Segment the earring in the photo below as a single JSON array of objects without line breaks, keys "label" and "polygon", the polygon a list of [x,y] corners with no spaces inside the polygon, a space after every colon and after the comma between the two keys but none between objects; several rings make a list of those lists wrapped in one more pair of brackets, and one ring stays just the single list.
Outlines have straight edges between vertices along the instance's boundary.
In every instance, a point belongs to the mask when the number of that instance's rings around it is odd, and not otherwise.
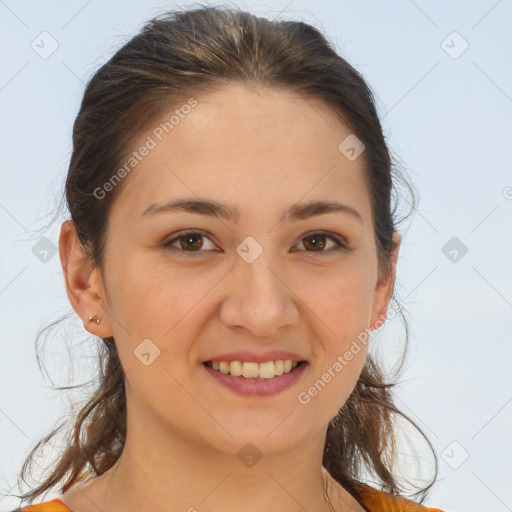
[{"label": "earring", "polygon": [[95,317],[94,316],[90,316],[89,319],[89,321],[95,321],[97,325],[98,324],[99,324],[101,320],[102,319],[95,319]]}]

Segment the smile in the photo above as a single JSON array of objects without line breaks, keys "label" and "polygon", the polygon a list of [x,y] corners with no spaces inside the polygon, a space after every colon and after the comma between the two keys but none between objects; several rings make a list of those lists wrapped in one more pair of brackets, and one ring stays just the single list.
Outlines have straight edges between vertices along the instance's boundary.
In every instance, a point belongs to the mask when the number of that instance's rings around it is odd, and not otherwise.
[{"label": "smile", "polygon": [[281,392],[294,384],[307,366],[307,361],[281,360],[276,360],[259,363],[255,362],[229,361],[207,361],[203,364],[208,373],[218,382],[238,394],[249,396],[270,396]]},{"label": "smile", "polygon": [[291,372],[295,368],[303,362],[289,360],[276,360],[261,363],[236,361],[227,362],[227,361],[216,362],[206,361],[206,365],[224,374],[229,374],[235,376],[241,376],[247,379],[252,379],[256,378],[265,379],[270,379],[283,374]]}]

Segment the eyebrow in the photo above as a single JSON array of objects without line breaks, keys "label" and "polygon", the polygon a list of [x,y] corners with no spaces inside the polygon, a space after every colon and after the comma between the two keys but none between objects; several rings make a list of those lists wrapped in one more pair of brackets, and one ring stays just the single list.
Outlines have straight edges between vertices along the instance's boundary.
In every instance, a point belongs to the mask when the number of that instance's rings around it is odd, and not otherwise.
[{"label": "eyebrow", "polygon": [[[162,204],[153,203],[146,208],[140,217],[151,216],[162,213],[177,212],[185,212],[225,219],[232,222],[237,223],[241,213],[237,207],[225,205],[212,200],[192,198],[188,199],[180,199]],[[363,225],[364,223],[363,217],[357,210],[350,206],[334,201],[311,201],[304,203],[296,203],[283,213],[281,219],[291,221],[302,220],[319,215],[337,212],[347,214],[358,220]]]}]

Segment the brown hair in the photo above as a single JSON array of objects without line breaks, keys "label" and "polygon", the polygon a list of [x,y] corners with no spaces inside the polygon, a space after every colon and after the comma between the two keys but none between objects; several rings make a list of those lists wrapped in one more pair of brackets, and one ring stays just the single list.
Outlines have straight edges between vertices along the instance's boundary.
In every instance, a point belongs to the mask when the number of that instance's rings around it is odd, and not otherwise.
[{"label": "brown hair", "polygon": [[[414,197],[411,187],[392,163],[375,107],[373,95],[362,76],[336,52],[333,45],[314,27],[299,21],[270,21],[233,8],[201,6],[193,10],[168,12],[151,20],[101,67],[88,82],[73,130],[73,148],[65,189],[68,208],[84,250],[95,266],[103,268],[105,233],[109,212],[122,187],[122,181],[100,201],[93,192],[108,181],[126,158],[135,137],[161,115],[186,99],[231,83],[278,88],[323,101],[332,108],[365,145],[365,175],[370,192],[376,244],[380,271],[389,272],[393,233],[396,229],[397,183],[405,184]],[[369,354],[354,391],[328,426],[322,463],[331,475],[350,492],[361,487],[363,480],[373,479],[385,491],[400,496],[404,491],[394,467],[398,452],[395,435],[395,415],[399,415],[414,426],[426,440],[434,456],[435,470],[431,483],[414,494],[423,501],[437,477],[437,458],[430,442],[420,428],[394,405],[391,389],[398,381],[387,381],[375,357]],[[79,413],[68,432],[67,446],[41,484],[19,498],[32,500],[61,482],[60,492],[65,492],[81,479],[100,475],[116,464],[125,443],[127,413],[123,372],[113,337],[103,338],[99,348],[99,386]],[[34,455],[59,432],[64,423],[36,444],[23,465],[20,476],[24,480]],[[399,305],[398,311],[404,320],[408,339],[407,322]],[[392,304],[398,305],[393,291]]]}]

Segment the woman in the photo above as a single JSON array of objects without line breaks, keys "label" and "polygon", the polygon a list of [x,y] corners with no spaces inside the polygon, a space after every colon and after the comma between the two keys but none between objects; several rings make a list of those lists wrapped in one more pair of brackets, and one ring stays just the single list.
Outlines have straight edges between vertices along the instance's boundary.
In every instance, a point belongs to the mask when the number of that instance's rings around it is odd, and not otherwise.
[{"label": "woman", "polygon": [[[72,218],[62,224],[59,248],[68,298],[89,332],[103,340],[100,387],[76,419],[69,445],[41,486],[20,497],[32,500],[64,479],[59,498],[23,509],[28,512],[169,511],[296,511],[435,511],[406,498],[395,463],[397,456],[393,419],[402,413],[394,407],[390,387],[368,351],[372,331],[384,325],[392,301],[400,239],[391,205],[393,184],[390,157],[370,92],[363,79],[313,27],[299,22],[272,22],[237,10],[206,7],[190,11],[169,13],[151,21],[95,74],[88,85],[73,130],[73,150],[65,193]],[[425,496],[432,483],[415,494]]]}]

